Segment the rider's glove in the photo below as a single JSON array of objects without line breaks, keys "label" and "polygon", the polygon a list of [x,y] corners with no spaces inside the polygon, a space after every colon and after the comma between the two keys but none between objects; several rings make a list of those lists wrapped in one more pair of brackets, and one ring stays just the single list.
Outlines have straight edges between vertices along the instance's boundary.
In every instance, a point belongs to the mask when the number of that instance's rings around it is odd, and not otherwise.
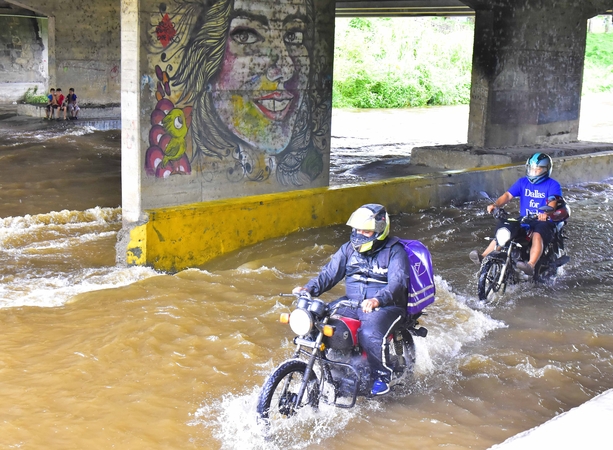
[{"label": "rider's glove", "polygon": [[493,211],[492,212],[493,217],[498,220],[504,220],[507,216],[506,212],[505,210],[501,208],[495,207]]}]

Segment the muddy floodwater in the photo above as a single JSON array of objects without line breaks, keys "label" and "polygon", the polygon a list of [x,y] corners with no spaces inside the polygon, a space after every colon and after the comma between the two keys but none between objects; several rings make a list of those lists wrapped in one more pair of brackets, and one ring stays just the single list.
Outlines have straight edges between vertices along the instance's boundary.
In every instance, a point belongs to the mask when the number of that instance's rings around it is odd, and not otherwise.
[{"label": "muddy floodwater", "polygon": [[[416,338],[417,360],[413,384],[377,400],[360,400],[355,408],[347,410],[322,406],[317,413],[306,410],[284,424],[282,432],[266,442],[254,417],[258,391],[268,374],[293,351],[291,331],[277,321],[279,313],[290,310],[291,300],[277,295],[309,280],[348,237],[347,226],[301,231],[290,236],[267,241],[214,260],[205,266],[167,275],[148,268],[115,266],[115,242],[121,224],[120,131],[96,131],[87,125],[4,118],[0,128],[0,449],[371,449],[380,447],[411,449],[485,449],[576,406],[613,386],[613,251],[613,180],[562,187],[573,214],[567,227],[570,261],[550,285],[518,285],[489,305],[477,300],[476,268],[467,257],[471,249],[484,246],[495,223],[480,201],[392,216],[392,234],[423,241],[432,251],[437,283],[437,299],[421,322],[429,331],[427,338]],[[398,111],[335,111],[333,122],[332,183],[360,181],[359,168],[380,158],[409,158],[412,146],[466,143],[468,106]],[[613,143],[613,99],[600,97],[583,100],[579,138]],[[343,291],[339,286],[323,297],[329,301]]]}]

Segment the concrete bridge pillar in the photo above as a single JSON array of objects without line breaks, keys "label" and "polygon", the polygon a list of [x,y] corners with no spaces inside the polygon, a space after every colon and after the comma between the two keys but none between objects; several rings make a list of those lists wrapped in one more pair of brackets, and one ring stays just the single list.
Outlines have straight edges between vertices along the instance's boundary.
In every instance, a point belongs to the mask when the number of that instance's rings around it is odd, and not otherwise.
[{"label": "concrete bridge pillar", "polygon": [[469,120],[468,144],[487,148],[541,144],[551,144],[576,141],[578,133],[587,19],[598,13],[600,4],[606,2],[594,1],[582,2],[543,0],[537,2],[525,0],[497,2],[467,0],[466,3],[475,9],[476,15],[471,97]]},{"label": "concrete bridge pillar", "polygon": [[[117,258],[120,263],[154,265],[168,271],[202,263],[204,255],[211,252],[218,254],[256,242],[270,232],[271,227],[255,220],[235,220],[246,215],[242,209],[235,216],[219,211],[210,216],[210,202],[228,201],[227,209],[235,199],[328,187],[329,176],[333,41],[334,37],[334,0],[178,0],[166,3],[153,0],[121,0],[122,203],[123,225],[117,244]],[[222,222],[236,231],[229,241],[220,241],[216,225]]]},{"label": "concrete bridge pillar", "polygon": [[56,17],[50,16],[47,21],[47,48],[46,50],[48,63],[47,70],[48,79],[47,88],[44,93],[48,93],[48,88],[57,86],[56,47]]}]

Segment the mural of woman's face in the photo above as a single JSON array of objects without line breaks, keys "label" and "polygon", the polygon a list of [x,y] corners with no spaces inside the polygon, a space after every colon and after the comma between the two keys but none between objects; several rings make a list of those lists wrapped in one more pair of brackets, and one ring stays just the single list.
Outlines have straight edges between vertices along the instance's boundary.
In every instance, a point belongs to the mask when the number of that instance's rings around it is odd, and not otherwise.
[{"label": "mural of woman's face", "polygon": [[290,141],[298,111],[306,94],[310,65],[307,37],[306,7],[302,0],[280,2],[267,0],[235,0],[228,35],[224,58],[219,74],[211,84],[213,103],[219,117],[232,133],[242,141],[266,153],[275,154],[284,150]]}]

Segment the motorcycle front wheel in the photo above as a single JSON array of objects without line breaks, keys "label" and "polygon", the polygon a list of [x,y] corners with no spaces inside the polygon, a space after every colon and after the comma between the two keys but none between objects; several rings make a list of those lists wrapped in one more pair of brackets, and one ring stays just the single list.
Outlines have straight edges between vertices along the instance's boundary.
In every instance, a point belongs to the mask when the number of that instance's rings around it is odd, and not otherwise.
[{"label": "motorcycle front wheel", "polygon": [[499,287],[496,286],[497,280],[499,279],[503,264],[501,261],[493,259],[488,259],[482,264],[479,275],[478,284],[478,296],[479,300],[487,300],[491,293],[495,293],[502,287],[504,292],[505,282]]},{"label": "motorcycle front wheel", "polygon": [[272,375],[268,378],[263,387],[258,398],[257,411],[260,418],[270,421],[287,418],[293,416],[298,409],[308,405],[316,408],[318,406],[319,394],[319,383],[317,377],[312,370],[302,398],[298,400],[298,394],[303,381],[306,368],[306,363],[299,360],[289,360],[279,366]]}]

